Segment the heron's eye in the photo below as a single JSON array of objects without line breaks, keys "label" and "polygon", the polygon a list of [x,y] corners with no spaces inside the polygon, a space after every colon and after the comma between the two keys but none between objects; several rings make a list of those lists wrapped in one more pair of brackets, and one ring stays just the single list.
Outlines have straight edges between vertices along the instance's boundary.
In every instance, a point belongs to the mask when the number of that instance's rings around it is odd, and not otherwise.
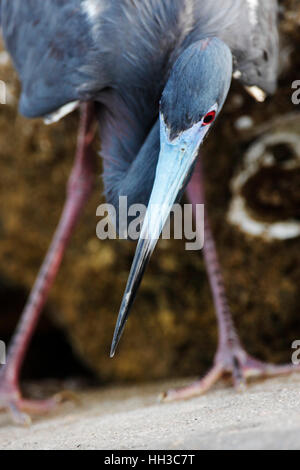
[{"label": "heron's eye", "polygon": [[208,113],[207,114],[204,118],[203,121],[203,126],[206,126],[212,123],[215,119],[216,115],[216,111],[212,111]]}]

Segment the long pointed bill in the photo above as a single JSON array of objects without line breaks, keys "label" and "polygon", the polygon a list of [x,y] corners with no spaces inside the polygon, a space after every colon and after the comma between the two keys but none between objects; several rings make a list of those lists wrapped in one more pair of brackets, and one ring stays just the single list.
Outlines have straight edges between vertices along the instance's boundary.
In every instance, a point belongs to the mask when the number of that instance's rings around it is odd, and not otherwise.
[{"label": "long pointed bill", "polygon": [[209,127],[202,126],[198,123],[171,141],[168,136],[168,130],[164,121],[163,116],[161,116],[161,148],[157,166],[154,184],[134,258],[119,313],[112,344],[110,357],[113,357],[124,328],[131,307],[133,303],[145,269],[152,254],[175,201],[180,193],[184,190],[198,154],[198,150]]}]

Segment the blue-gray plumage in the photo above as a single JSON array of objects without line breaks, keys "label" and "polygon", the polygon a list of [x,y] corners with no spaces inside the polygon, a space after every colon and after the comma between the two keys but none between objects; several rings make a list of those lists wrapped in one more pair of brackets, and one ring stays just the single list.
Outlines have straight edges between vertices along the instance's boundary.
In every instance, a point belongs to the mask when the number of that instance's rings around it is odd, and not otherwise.
[{"label": "blue-gray plumage", "polygon": [[236,69],[241,72],[241,80],[248,85],[255,85],[272,92],[276,82],[278,57],[276,20],[277,10],[277,0],[225,0],[46,0],[13,0],[1,0],[2,27],[6,45],[12,56],[22,82],[21,112],[30,117],[46,114],[71,100],[80,99],[95,99],[104,88],[111,87],[115,90],[130,93],[136,88],[148,92],[144,98],[147,103],[154,97],[158,100],[171,66],[182,50],[198,40],[209,37],[218,37],[228,44],[233,53]]},{"label": "blue-gray plumage", "polygon": [[[104,159],[116,161],[114,165],[105,165],[105,181],[106,193],[109,199],[115,195],[117,180],[122,179],[158,118],[158,104],[172,66],[181,53],[190,45],[204,38],[218,37],[228,44],[233,54],[234,70],[240,74],[240,78],[246,85],[256,85],[269,92],[273,92],[276,84],[278,57],[278,38],[276,24],[277,0],[266,0],[258,4],[257,0],[43,0],[1,0],[2,29],[6,45],[12,56],[22,84],[20,112],[28,117],[43,116],[72,101],[78,100],[87,101],[92,100],[98,103],[101,125],[102,151]],[[193,69],[190,77],[191,85],[197,85],[197,77],[201,70]],[[190,92],[197,95],[199,87]],[[179,95],[184,91],[177,87]],[[123,135],[119,138],[121,128]]]},{"label": "blue-gray plumage", "polygon": [[[179,199],[191,178],[189,195],[194,204],[202,199],[201,183],[193,176],[201,143],[221,110],[229,90],[233,74],[246,85],[259,87],[269,93],[275,92],[278,68],[277,0],[137,0],[0,0],[0,12],[4,39],[20,77],[22,86],[20,110],[27,117],[46,116],[73,102],[94,102],[100,132],[104,172],[103,177],[107,200],[118,207],[118,196],[128,196],[128,205],[135,203],[153,204],[161,208],[157,213],[147,213],[143,227],[143,236],[139,241],[120,311],[111,352],[113,356],[145,268],[164,223],[174,202]],[[207,246],[204,250],[221,330],[220,349],[216,366],[206,383],[211,383],[221,371],[231,371],[237,379],[237,363],[243,370],[255,365],[242,349],[233,328],[211,231],[206,222]]]}]

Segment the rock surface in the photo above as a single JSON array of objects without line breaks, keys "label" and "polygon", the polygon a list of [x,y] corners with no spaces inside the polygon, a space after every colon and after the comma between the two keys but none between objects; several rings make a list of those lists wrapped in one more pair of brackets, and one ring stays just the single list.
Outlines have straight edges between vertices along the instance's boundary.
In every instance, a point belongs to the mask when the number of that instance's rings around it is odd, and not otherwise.
[{"label": "rock surface", "polygon": [[172,449],[176,450],[245,449],[300,450],[300,377],[295,374],[293,377],[269,380],[263,383],[253,384],[244,393],[239,394],[229,388],[220,387],[204,396],[189,401],[170,404],[158,404],[157,399],[158,392],[174,385],[169,383],[116,389],[117,388],[81,392],[82,407],[74,409],[66,405],[54,415],[36,420],[31,427],[25,429],[11,426],[6,415],[0,415],[0,449],[39,449],[43,450],[72,449],[77,450],[92,449],[131,450],[142,449],[161,450]]},{"label": "rock surface", "polygon": [[[129,242],[119,241],[100,242],[95,235],[97,206],[103,202],[100,177],[97,177],[93,195],[70,245],[48,303],[49,314],[66,332],[75,351],[103,381],[126,380],[135,381],[189,375],[202,372],[210,365],[216,346],[217,333],[212,302],[201,253],[186,252],[182,241],[160,242],[147,271],[117,356],[111,361],[108,356],[113,329],[135,246]],[[270,242],[247,235],[228,222],[227,216],[232,195],[230,184],[250,146],[263,134],[275,134],[283,130],[300,136],[298,108],[291,103],[291,83],[299,78],[300,12],[299,1],[287,1],[281,19],[282,41],[282,72],[277,94],[262,105],[254,102],[238,84],[234,84],[223,115],[207,143],[204,156],[207,179],[207,200],[224,272],[231,309],[244,342],[251,353],[275,362],[290,361],[292,341],[300,337],[299,313],[300,299],[300,237],[289,240]],[[0,62],[0,78],[6,82],[9,91],[7,106],[0,106],[0,276],[5,284],[29,292],[58,220],[65,195],[65,185],[72,163],[76,141],[77,117],[75,113],[56,125],[46,127],[41,120],[27,120],[17,114],[18,81],[4,54]],[[283,144],[278,154],[277,180],[259,174],[244,191],[254,213],[262,219],[272,212],[274,222],[291,218],[299,219],[300,194],[299,167],[294,168],[291,179],[280,178],[280,163],[291,151]],[[0,339],[8,324],[13,313],[6,295],[7,308],[0,311]],[[292,203],[286,204],[286,192],[292,197]]]}]

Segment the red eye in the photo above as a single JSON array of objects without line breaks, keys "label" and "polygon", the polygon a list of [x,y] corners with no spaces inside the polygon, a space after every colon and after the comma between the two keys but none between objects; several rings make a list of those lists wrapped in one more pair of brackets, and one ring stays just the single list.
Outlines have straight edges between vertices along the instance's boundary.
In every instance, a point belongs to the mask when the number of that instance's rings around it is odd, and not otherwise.
[{"label": "red eye", "polygon": [[212,123],[215,119],[216,115],[216,111],[212,111],[210,112],[204,117],[203,122],[203,126],[206,126]]}]

